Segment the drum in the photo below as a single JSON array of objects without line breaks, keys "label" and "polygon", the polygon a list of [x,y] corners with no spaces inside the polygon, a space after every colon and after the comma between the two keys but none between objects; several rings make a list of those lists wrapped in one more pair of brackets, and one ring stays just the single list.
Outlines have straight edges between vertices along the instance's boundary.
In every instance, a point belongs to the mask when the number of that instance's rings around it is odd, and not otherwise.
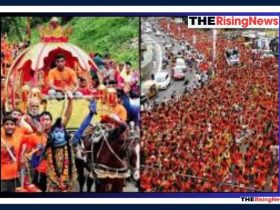
[{"label": "drum", "polygon": [[22,102],[27,102],[29,96],[30,90],[30,89],[28,85],[24,85],[22,88],[21,95]]},{"label": "drum", "polygon": [[100,84],[97,89],[97,99],[100,99],[102,103],[106,103],[107,91],[106,86],[102,84]]},{"label": "drum", "polygon": [[108,106],[113,107],[117,104],[118,100],[117,95],[117,91],[113,88],[108,88],[107,93],[107,100]]}]

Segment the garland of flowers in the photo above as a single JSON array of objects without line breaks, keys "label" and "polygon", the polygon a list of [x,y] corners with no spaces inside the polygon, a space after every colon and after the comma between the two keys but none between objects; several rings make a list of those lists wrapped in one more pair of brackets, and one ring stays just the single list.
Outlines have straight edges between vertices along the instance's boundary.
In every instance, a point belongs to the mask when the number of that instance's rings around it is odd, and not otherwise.
[{"label": "garland of flowers", "polygon": [[51,173],[50,176],[52,179],[62,191],[67,190],[67,185],[66,187],[64,183],[66,183],[69,181],[68,176],[69,175],[70,175],[68,168],[69,170],[69,163],[71,162],[69,159],[69,152],[68,145],[67,145],[62,148],[63,149],[62,166],[62,171],[60,174],[59,172],[56,159],[55,158],[55,151],[54,147],[51,147],[51,152],[49,152],[49,160],[53,161],[52,162],[51,167],[51,171],[55,173]]}]

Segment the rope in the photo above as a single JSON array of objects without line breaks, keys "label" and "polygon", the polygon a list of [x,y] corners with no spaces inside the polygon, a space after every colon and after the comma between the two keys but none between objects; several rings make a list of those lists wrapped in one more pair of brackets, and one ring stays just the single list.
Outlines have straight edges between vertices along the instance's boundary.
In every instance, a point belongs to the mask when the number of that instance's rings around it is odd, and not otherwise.
[{"label": "rope", "polygon": [[105,134],[103,128],[102,130],[101,126],[99,122],[97,125],[101,131],[103,137],[105,142],[107,145],[112,154],[113,154],[124,167],[128,167],[126,165],[121,159],[114,151],[110,145]]},{"label": "rope", "polygon": [[[141,168],[155,170],[153,171],[158,171],[166,174],[171,173],[176,174],[174,175],[179,176],[186,177],[192,179],[205,181],[214,182],[216,181],[203,177],[201,177],[190,175],[177,172],[172,172],[158,168],[151,166],[145,165],[141,165]],[[225,182],[220,182],[219,185],[222,186],[222,185],[233,186],[239,188],[248,190],[253,191],[259,191],[254,188],[246,187],[241,187],[240,185],[227,183]]]}]

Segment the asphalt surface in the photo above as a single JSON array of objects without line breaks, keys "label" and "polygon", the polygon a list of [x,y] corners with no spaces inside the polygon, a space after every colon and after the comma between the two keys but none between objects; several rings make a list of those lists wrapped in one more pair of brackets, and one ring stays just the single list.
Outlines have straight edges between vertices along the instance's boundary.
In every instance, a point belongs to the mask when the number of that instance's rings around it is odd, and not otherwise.
[{"label": "asphalt surface", "polygon": [[[142,33],[142,38],[143,42],[149,45],[153,45],[153,65],[151,69],[149,69],[149,70],[150,75],[156,73],[160,71],[164,71],[168,72],[171,77],[171,66],[169,65],[165,68],[163,70],[162,62],[165,52],[165,43],[173,43],[174,45],[172,48],[172,52],[178,52],[180,49],[180,45],[178,41],[169,38],[168,34],[161,33],[158,37],[154,31],[150,33]],[[171,83],[169,87],[165,90],[160,90],[156,98],[158,102],[166,101],[170,100],[173,93],[177,97],[183,94],[185,88],[184,84],[184,80],[176,80],[171,79]],[[195,73],[185,73],[185,79],[189,80],[189,81],[193,78],[194,74]],[[150,19],[149,23],[155,27],[157,27],[157,23],[155,19]]]}]

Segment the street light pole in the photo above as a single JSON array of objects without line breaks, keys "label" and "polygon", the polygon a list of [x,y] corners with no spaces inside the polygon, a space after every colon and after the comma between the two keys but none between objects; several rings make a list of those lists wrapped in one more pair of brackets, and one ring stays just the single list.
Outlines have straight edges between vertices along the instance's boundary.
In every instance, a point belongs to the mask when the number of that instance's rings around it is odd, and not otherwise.
[{"label": "street light pole", "polygon": [[212,51],[213,55],[212,53],[213,65],[215,63],[216,57],[216,49],[217,35],[217,31],[218,30],[214,29],[212,31],[212,43],[213,53]]}]

